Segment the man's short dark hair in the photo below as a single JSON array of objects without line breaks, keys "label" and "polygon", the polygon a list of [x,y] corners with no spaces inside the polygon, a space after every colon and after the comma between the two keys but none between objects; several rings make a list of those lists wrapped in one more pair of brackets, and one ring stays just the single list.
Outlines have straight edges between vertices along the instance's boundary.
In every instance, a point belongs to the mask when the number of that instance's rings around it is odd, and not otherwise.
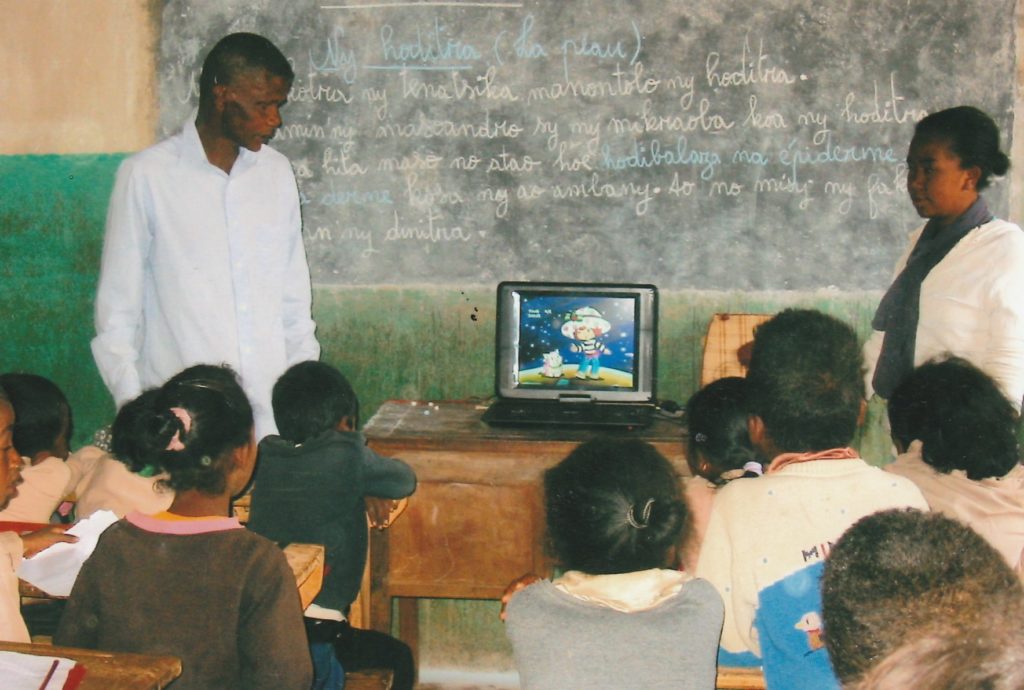
[{"label": "man's short dark hair", "polygon": [[307,361],[292,366],[281,376],[273,387],[272,404],[276,424],[281,437],[293,443],[301,443],[331,429],[335,429],[344,418],[351,418],[353,426],[358,425],[358,400],[350,383],[342,373],[328,364],[316,361]]},{"label": "man's short dark hair", "polygon": [[214,84],[230,84],[240,73],[252,69],[264,69],[272,75],[284,78],[290,82],[294,80],[294,72],[286,57],[270,40],[257,34],[240,32],[231,34],[219,40],[204,60],[200,80],[200,101],[205,102],[211,95]]},{"label": "man's short dark hair", "polygon": [[881,511],[860,519],[841,536],[828,555],[821,583],[825,643],[838,678],[844,683],[854,681],[901,645],[918,636],[928,634],[938,624],[967,628],[984,623],[993,610],[1005,609],[1020,613],[1024,595],[1019,578],[988,542],[964,524],[940,514],[907,509]]},{"label": "man's short dark hair", "polygon": [[1005,476],[1019,461],[1017,431],[1019,420],[1017,412],[992,378],[966,360],[956,357],[943,360],[933,360],[922,365],[909,374],[895,390],[888,404],[888,412],[893,438],[905,449],[914,440],[922,441],[922,455],[925,462],[941,472],[962,470],[973,480]]},{"label": "man's short dark hair", "polygon": [[756,328],[750,367],[747,375],[752,410],[764,423],[768,435],[778,450],[786,452],[818,451],[848,445],[855,434],[864,395],[862,356],[856,334],[850,326],[833,317],[814,310],[787,309]]}]

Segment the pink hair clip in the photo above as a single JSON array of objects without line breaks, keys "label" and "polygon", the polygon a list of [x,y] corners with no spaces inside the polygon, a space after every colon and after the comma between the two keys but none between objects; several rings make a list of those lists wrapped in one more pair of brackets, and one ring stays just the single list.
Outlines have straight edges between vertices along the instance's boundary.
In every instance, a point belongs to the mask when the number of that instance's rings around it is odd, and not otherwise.
[{"label": "pink hair clip", "polygon": [[[172,407],[169,411],[178,418],[182,425],[184,432],[188,433],[191,427],[192,419],[188,411],[180,407]],[[170,440],[166,449],[169,451],[180,451],[186,449],[180,437],[180,430],[178,430]]]}]

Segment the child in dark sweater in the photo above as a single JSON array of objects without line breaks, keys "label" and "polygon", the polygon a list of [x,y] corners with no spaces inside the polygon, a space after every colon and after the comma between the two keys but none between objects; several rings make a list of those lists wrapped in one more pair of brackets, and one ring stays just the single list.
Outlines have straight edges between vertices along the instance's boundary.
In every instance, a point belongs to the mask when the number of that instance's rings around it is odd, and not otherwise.
[{"label": "child in dark sweater", "polygon": [[[415,676],[411,652],[407,645],[383,633],[352,628],[345,618],[358,592],[366,560],[367,544],[366,497],[401,499],[413,493],[417,482],[411,467],[400,461],[379,456],[368,448],[358,428],[358,400],[349,382],[340,372],[327,364],[311,361],[292,366],[275,384],[271,400],[280,436],[267,436],[260,443],[260,460],[252,495],[249,528],[279,543],[302,542],[324,544],[326,565],[322,590],[305,612],[307,633],[317,660],[317,643],[330,642],[341,665],[347,672],[372,667],[393,669],[395,690],[412,689]],[[317,664],[318,680],[325,669]]]},{"label": "child in dark sweater", "polygon": [[53,639],[56,644],[109,651],[174,655],[182,660],[182,675],[172,684],[176,690],[309,690],[313,672],[303,636],[300,600],[293,575],[282,552],[271,541],[244,529],[237,519],[228,517],[230,502],[249,483],[256,459],[252,409],[233,372],[223,367],[196,365],[171,378],[148,405],[148,434],[140,448],[140,457],[166,470],[174,498],[168,510],[151,516],[135,512],[106,529],[77,577],[65,611]]}]

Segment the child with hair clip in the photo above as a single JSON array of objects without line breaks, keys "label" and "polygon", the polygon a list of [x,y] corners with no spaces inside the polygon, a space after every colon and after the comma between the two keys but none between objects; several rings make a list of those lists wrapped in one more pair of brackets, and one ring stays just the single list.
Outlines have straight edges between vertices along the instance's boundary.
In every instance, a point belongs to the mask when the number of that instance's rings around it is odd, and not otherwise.
[{"label": "child with hair clip", "polygon": [[723,602],[712,586],[677,569],[677,545],[688,515],[672,465],[649,444],[638,440],[597,438],[580,445],[557,466],[546,471],[544,480],[548,541],[558,565],[567,570],[555,580],[521,579],[507,591],[506,628],[523,688],[560,690],[572,687],[595,689],[645,688],[710,689],[715,685],[717,644],[723,621]]},{"label": "child with hair clip", "polygon": [[76,496],[75,511],[77,519],[84,519],[99,510],[110,510],[120,518],[133,511],[145,514],[153,514],[168,509],[174,497],[174,492],[167,485],[168,475],[153,464],[146,461],[143,449],[153,404],[159,393],[159,389],[150,389],[126,404],[119,410],[111,427],[111,448],[108,452],[96,446],[85,446],[74,453],[68,462],[84,469],[82,476],[74,490]]},{"label": "child with hair clip", "polygon": [[69,454],[69,441],[72,431],[72,419],[70,406],[64,394],[56,384],[43,376],[25,373],[6,373],[0,376],[0,385],[4,388],[16,415],[13,437],[14,446],[24,459],[18,493],[0,513],[0,521],[43,523],[50,522],[54,512],[73,486],[73,473],[67,462]]},{"label": "child with hair clip", "polygon": [[243,528],[229,513],[231,497],[241,492],[250,481],[256,457],[252,409],[234,374],[227,368],[197,366],[181,372],[161,387],[146,418],[147,434],[140,459],[159,465],[169,474],[166,483],[176,493],[168,510],[149,517],[135,511],[106,530],[80,572],[54,639],[55,644],[123,652],[171,654],[182,659],[182,674],[174,683],[176,689],[306,690],[312,681],[311,663],[303,632],[301,610],[296,582],[281,550],[272,542]]},{"label": "child with hair clip", "polygon": [[686,405],[685,418],[687,425],[687,461],[693,476],[685,481],[685,498],[690,511],[690,518],[684,538],[681,557],[684,568],[693,572],[696,568],[702,542],[717,490],[733,479],[759,477],[764,472],[760,458],[750,439],[747,426],[750,413],[746,380],[741,377],[725,377],[708,384],[692,396]]}]

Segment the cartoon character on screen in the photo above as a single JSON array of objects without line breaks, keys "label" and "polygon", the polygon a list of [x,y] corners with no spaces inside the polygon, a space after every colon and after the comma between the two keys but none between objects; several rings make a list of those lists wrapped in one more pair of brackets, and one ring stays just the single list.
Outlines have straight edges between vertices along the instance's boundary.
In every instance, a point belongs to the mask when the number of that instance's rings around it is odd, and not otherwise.
[{"label": "cartoon character on screen", "polygon": [[599,338],[610,331],[611,325],[602,315],[599,311],[591,307],[582,307],[575,310],[566,316],[566,320],[561,329],[563,335],[575,341],[569,348],[573,351],[581,354],[578,368],[576,374],[577,379],[588,379],[596,380],[600,378],[600,358],[602,354],[612,354]]},{"label": "cartoon character on screen", "polygon": [[543,353],[542,376],[549,378],[560,378],[563,374],[563,357],[557,349],[547,353]]}]

